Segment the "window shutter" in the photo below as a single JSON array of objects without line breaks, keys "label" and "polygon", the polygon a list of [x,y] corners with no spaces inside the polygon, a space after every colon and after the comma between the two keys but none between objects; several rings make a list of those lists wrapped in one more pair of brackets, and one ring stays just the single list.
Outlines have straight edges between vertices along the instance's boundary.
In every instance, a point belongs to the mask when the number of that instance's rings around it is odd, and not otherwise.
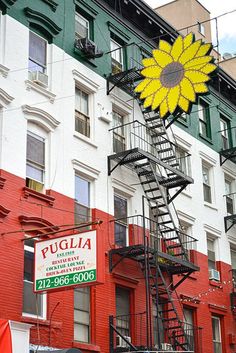
[{"label": "window shutter", "polygon": [[35,163],[43,167],[45,166],[45,144],[43,140],[39,140],[39,139],[35,137],[30,134],[28,134],[27,137],[27,160],[31,162]]}]

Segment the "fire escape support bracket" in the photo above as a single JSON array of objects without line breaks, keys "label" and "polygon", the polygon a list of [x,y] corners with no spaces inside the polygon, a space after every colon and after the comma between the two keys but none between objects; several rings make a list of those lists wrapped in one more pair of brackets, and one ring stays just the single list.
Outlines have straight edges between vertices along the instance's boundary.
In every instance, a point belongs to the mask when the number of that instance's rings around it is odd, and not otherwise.
[{"label": "fire escape support bracket", "polygon": [[125,70],[123,73],[116,84],[112,84],[114,85],[110,88],[109,84],[110,82],[109,77],[107,77],[107,94],[108,96],[111,92],[116,86],[119,87],[119,82],[121,82],[127,74],[127,73]]},{"label": "fire escape support bracket", "polygon": [[170,204],[182,191],[183,190],[186,188],[186,185],[182,185],[184,186],[181,186],[179,190],[171,197],[170,196],[168,191],[167,200],[168,204]]},{"label": "fire escape support bracket", "polygon": [[111,160],[115,158],[111,158],[111,156],[108,156],[108,175],[109,177],[112,173],[118,166],[122,164],[122,163],[125,159],[131,152],[132,151],[128,151],[119,161],[112,169],[111,166]]},{"label": "fire escape support bracket", "polygon": [[231,157],[224,157],[220,152],[220,166],[221,166]]},{"label": "fire escape support bracket", "polygon": [[122,255],[121,256],[117,262],[113,265],[112,258],[113,256],[112,249],[109,253],[109,272],[112,272],[115,267],[120,263],[122,262],[124,258],[128,257],[128,256],[132,251],[135,248],[131,247],[127,253],[125,253]]},{"label": "fire escape support bracket", "polygon": [[183,276],[173,287],[172,285],[172,290],[176,290],[176,289],[179,285],[185,281],[185,279],[186,279],[195,271],[191,270],[193,271],[190,271],[184,275]]},{"label": "fire escape support bracket", "polygon": [[127,344],[135,351],[138,351],[137,347],[135,347],[132,343],[127,340],[125,336],[124,336],[118,331],[114,325],[110,323],[110,327],[114,330],[116,334],[122,338],[126,343]]},{"label": "fire escape support bracket", "polygon": [[231,216],[227,216],[223,218],[225,219],[224,220],[225,232],[226,234],[235,224],[233,220],[232,223],[229,227],[228,225],[228,222],[227,221],[233,218]]}]

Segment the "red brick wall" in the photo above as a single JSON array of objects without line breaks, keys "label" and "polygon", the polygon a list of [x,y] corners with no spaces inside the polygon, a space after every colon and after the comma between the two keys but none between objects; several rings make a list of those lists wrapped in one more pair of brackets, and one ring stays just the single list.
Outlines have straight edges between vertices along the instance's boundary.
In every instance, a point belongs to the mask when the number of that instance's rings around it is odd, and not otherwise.
[{"label": "red brick wall", "polygon": [[[109,315],[115,315],[115,289],[117,285],[129,288],[133,302],[131,309],[132,314],[145,312],[145,291],[143,274],[137,262],[125,259],[115,268],[112,274],[109,273],[109,258],[108,253],[114,246],[114,240],[112,216],[98,210],[93,210],[93,219],[100,219],[104,222],[97,227],[99,247],[99,263],[105,278],[105,283],[91,288],[91,317],[92,331],[91,336],[92,346],[73,342],[73,290],[68,290],[47,294],[47,321],[39,320],[39,336],[36,324],[37,320],[28,318],[22,316],[23,268],[24,253],[23,246],[24,233],[1,234],[23,228],[19,221],[19,216],[36,217],[46,220],[55,225],[73,224],[74,218],[73,212],[74,208],[74,200],[51,190],[48,194],[56,199],[51,207],[48,202],[31,196],[25,199],[23,189],[26,181],[20,178],[1,170],[0,177],[7,179],[0,191],[0,284],[0,318],[26,322],[35,324],[31,329],[31,343],[54,346],[60,348],[75,346],[80,348],[84,351],[99,351],[109,353],[109,328],[108,321]],[[232,315],[230,307],[230,293],[232,289],[232,284],[227,282],[231,279],[230,266],[221,262],[217,263],[221,274],[221,284],[209,283],[207,257],[199,252],[194,255],[201,269],[199,273],[193,274],[178,287],[178,293],[184,304],[196,309],[195,324],[202,327],[204,353],[213,353],[211,322],[211,315],[221,316],[222,320],[224,353],[235,352],[236,346],[229,345],[230,334],[236,334],[236,322]],[[140,337],[144,339],[145,331],[145,321],[141,332],[133,319],[132,326],[132,338],[135,343],[139,343]],[[24,229],[38,228],[37,224],[24,225]],[[175,281],[181,280],[182,276],[176,276]],[[191,298],[198,296],[198,300],[191,301]],[[175,301],[178,307],[178,298],[174,296]],[[207,291],[207,295],[197,295]]]}]

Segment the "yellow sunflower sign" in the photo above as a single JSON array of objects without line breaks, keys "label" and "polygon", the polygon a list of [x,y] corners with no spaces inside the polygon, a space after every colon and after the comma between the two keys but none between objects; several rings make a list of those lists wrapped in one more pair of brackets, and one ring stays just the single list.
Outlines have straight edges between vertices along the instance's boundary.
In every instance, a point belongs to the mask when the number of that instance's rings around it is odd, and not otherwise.
[{"label": "yellow sunflower sign", "polygon": [[216,70],[216,65],[212,63],[213,57],[208,55],[212,48],[212,44],[203,44],[201,40],[194,41],[194,37],[193,33],[189,33],[186,37],[178,36],[172,46],[164,40],[160,40],[158,49],[153,50],[153,57],[143,59],[142,63],[144,67],[140,73],[145,77],[139,85],[135,88],[135,92],[140,93],[140,99],[144,100],[143,104],[145,108],[149,107],[153,110],[159,110],[160,117],[164,118],[180,109],[185,112],[189,112],[192,103],[196,102],[197,95],[207,93],[208,89],[206,82],[210,80],[209,74]]}]

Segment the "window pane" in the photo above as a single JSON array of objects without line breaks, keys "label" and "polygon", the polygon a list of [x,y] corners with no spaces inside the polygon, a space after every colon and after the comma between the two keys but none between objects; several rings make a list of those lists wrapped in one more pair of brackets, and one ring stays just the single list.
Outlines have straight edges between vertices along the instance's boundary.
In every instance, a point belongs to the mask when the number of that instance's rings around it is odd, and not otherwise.
[{"label": "window pane", "polygon": [[33,291],[33,283],[31,282],[24,281],[23,298],[23,312],[26,313],[34,315],[38,315],[42,317],[43,315],[43,295],[39,294],[36,295]]},{"label": "window pane", "polygon": [[122,218],[122,222],[123,222],[127,223],[127,219],[126,221],[127,215],[127,200],[120,197],[116,195],[114,197],[114,216],[117,220],[118,219]]},{"label": "window pane", "polygon": [[80,341],[85,342],[89,342],[90,324],[90,289],[89,287],[86,287],[82,288],[78,288],[74,290],[74,339]]},{"label": "window pane", "polygon": [[41,66],[46,66],[46,48],[47,42],[42,38],[30,31],[29,34],[29,56],[31,60],[38,62],[36,63],[43,65]]},{"label": "window pane", "polygon": [[42,183],[43,183],[43,179],[44,171],[28,164],[26,166],[26,176],[31,179],[33,179]]},{"label": "window pane", "polygon": [[75,29],[76,37],[79,38],[89,38],[89,21],[82,17],[81,15],[77,14],[75,16]]},{"label": "window pane", "polygon": [[90,291],[89,287],[85,287],[83,288],[74,290],[74,305],[75,309],[79,309],[81,310],[88,311],[89,313],[90,303]]},{"label": "window pane", "polygon": [[126,246],[126,240],[127,228],[126,226],[119,223],[115,222],[115,244],[121,246]]},{"label": "window pane", "polygon": [[31,162],[35,163],[43,167],[44,167],[45,163],[45,141],[41,137],[31,134],[28,133],[27,136],[27,160]]},{"label": "window pane", "polygon": [[85,342],[89,342],[89,327],[86,325],[81,324],[77,323],[74,323],[74,338],[76,341]]},{"label": "window pane", "polygon": [[80,112],[88,116],[89,114],[89,95],[86,93],[77,88],[75,88],[75,109]]},{"label": "window pane", "polygon": [[87,207],[91,206],[90,205],[90,200],[89,196],[90,192],[90,183],[86,180],[77,175],[75,177],[75,198],[78,203]]},{"label": "window pane", "polygon": [[74,314],[74,318],[75,322],[78,322],[89,326],[89,320],[90,320],[89,316],[89,312],[82,311],[78,310],[75,310]]},{"label": "window pane", "polygon": [[34,275],[33,271],[34,267],[34,253],[29,251],[25,251],[24,254],[24,278],[25,280],[33,282]]}]

